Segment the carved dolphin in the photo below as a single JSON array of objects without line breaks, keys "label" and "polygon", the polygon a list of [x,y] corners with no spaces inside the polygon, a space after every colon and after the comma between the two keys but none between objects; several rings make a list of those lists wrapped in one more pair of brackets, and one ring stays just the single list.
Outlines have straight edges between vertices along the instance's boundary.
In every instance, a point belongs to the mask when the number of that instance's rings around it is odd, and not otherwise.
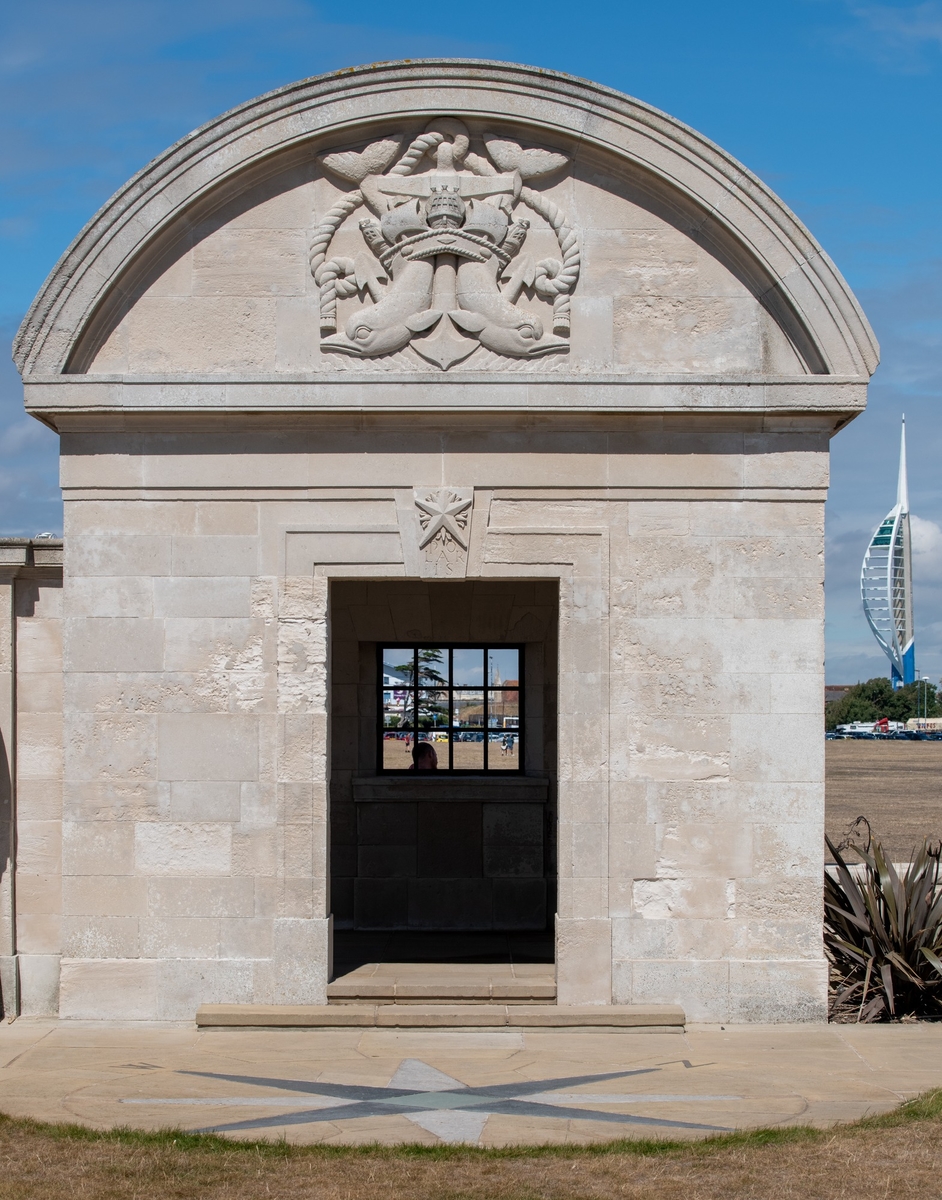
[{"label": "carved dolphin", "polygon": [[424,260],[407,261],[397,254],[392,267],[393,281],[388,295],[377,303],[353,314],[346,323],[344,333],[321,339],[322,349],[363,357],[371,357],[395,352],[405,347],[415,332],[432,327],[442,314],[430,311],[434,267],[432,261]]},{"label": "carved dolphin", "polygon": [[499,354],[518,357],[532,357],[559,351],[569,351],[566,340],[543,337],[543,326],[540,318],[511,304],[498,290],[496,273],[499,268],[495,258],[486,263],[462,262],[457,273],[457,299],[462,311],[450,313],[454,323],[468,332],[475,334],[482,345]]}]

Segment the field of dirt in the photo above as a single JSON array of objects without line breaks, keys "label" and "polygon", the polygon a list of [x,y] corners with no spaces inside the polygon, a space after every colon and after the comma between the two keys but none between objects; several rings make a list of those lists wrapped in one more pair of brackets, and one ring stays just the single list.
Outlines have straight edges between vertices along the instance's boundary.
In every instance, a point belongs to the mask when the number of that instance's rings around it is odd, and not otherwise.
[{"label": "field of dirt", "polygon": [[[480,742],[456,742],[454,746],[454,768],[460,770],[483,770],[484,743]],[[388,770],[406,770],[411,763],[411,743],[390,739],[383,742],[384,768]],[[516,770],[519,765],[519,743],[515,743],[513,749],[504,749],[497,740],[489,744],[489,770]],[[447,768],[447,742],[434,742],[440,768]]]},{"label": "field of dirt", "polygon": [[942,838],[942,742],[913,742],[854,740],[826,742],[826,829],[832,840],[837,842],[857,816],[866,816],[874,831],[897,862],[908,860],[913,847],[921,844],[924,836],[936,841]]}]

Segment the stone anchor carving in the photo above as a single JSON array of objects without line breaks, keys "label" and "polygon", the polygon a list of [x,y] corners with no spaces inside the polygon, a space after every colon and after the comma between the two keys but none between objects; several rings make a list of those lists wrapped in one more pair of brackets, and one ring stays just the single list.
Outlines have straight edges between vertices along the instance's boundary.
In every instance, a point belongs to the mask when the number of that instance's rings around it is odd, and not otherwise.
[{"label": "stone anchor carving", "polygon": [[[311,247],[311,270],[320,289],[322,349],[364,358],[391,354],[411,344],[415,351],[444,370],[467,358],[481,345],[498,354],[525,359],[568,351],[569,299],[579,277],[581,258],[578,236],[557,206],[523,182],[558,170],[569,161],[565,155],[525,148],[508,139],[485,134],[488,158],[470,152],[467,128],[458,120],[442,119],[431,123],[387,172],[399,149],[400,138],[374,142],[363,151],[328,154],[321,159],[327,171],[359,187],[337,202],[315,229]],[[514,209],[521,201],[547,221],[556,234],[562,257],[534,262],[522,252],[531,222],[514,218]],[[358,223],[368,251],[352,259],[326,257],[336,229],[362,203],[375,215]],[[519,308],[516,302],[526,287],[553,301],[553,333],[547,333],[539,316]],[[337,300],[358,295],[372,302],[353,314],[337,333]],[[431,157],[435,166],[418,174]]]}]

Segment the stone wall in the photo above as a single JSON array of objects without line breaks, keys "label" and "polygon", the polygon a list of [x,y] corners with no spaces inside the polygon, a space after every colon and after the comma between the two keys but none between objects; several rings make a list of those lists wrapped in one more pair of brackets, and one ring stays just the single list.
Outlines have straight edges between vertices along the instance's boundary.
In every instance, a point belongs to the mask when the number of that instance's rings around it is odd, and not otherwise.
[{"label": "stone wall", "polygon": [[64,798],[65,876],[68,896],[61,1011],[67,1016],[123,1015],[136,1019],[191,1017],[199,1003],[214,998],[252,998],[315,994],[324,969],[311,966],[311,958],[324,957],[323,944],[311,948],[308,921],[316,915],[312,862],[315,821],[309,764],[301,794],[278,775],[275,763],[282,731],[277,712],[277,566],[261,556],[258,503],[94,502],[66,503],[66,630],[65,678],[67,741]]},{"label": "stone wall", "polygon": [[614,588],[612,704],[613,738],[610,863],[615,998],[625,1001],[682,995],[690,1018],[741,1020],[820,1019],[824,1013],[825,975],[821,942],[823,847],[823,503],[629,503],[624,580]]},{"label": "stone wall", "polygon": [[62,942],[62,855],[61,838],[63,739],[62,680],[62,588],[61,579],[19,578],[16,583],[17,725],[17,787],[16,931],[22,1013],[50,1016],[58,1010],[58,971]]},{"label": "stone wall", "polygon": [[[703,1020],[821,1014],[825,973],[820,940],[823,487],[828,463],[821,435],[700,433],[542,435],[527,442],[516,433],[425,431],[434,446],[403,458],[393,431],[349,429],[307,442],[298,430],[280,454],[264,435],[242,443],[201,434],[178,440],[69,435],[63,442],[67,503],[65,868],[68,895],[94,895],[101,912],[67,909],[62,1011],[92,1015],[104,984],[119,1011],[145,1016],[187,1016],[203,1000],[316,1000],[327,982],[329,924],[327,787],[334,786],[333,839],[340,860],[352,850],[350,781],[370,761],[372,684],[359,643],[428,626],[421,597],[435,584],[405,581],[405,519],[394,483],[471,477],[487,483],[475,492],[467,588],[499,597],[480,612],[492,631],[538,641],[548,628],[532,588],[559,593],[557,748],[544,733],[543,769],[558,787],[558,964],[560,995],[569,1002],[680,1001]],[[147,475],[149,499],[92,500],[84,476],[93,457],[98,482],[109,485],[97,448],[111,451],[115,481],[131,467]],[[199,479],[206,499],[156,500],[182,473]],[[246,499],[273,486],[307,490],[307,500]],[[355,626],[380,595],[389,625]],[[334,646],[332,700],[328,704],[328,637]],[[514,621],[507,612],[507,589],[521,590]],[[219,499],[235,477],[243,499]],[[610,448],[631,441],[640,452],[627,456]],[[342,601],[327,611],[330,580]],[[323,477],[344,471],[343,491]],[[335,906],[349,918],[349,897]]]},{"label": "stone wall", "polygon": [[59,965],[62,943],[62,780],[63,758],[62,635],[62,543],[56,539],[3,539],[0,543],[0,656],[3,697],[0,706],[0,873],[0,998],[6,1015],[54,1016],[59,1003]]}]

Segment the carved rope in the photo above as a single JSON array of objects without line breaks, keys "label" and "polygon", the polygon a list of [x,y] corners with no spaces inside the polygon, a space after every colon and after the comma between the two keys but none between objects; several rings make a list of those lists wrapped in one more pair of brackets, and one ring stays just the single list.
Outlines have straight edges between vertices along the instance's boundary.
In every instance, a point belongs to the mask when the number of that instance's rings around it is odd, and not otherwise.
[{"label": "carved rope", "polygon": [[335,332],[337,325],[336,313],[338,292],[351,296],[356,289],[355,284],[349,293],[342,286],[338,290],[338,281],[343,280],[348,273],[345,269],[347,263],[352,264],[352,260],[333,259],[326,261],[326,252],[339,226],[363,201],[362,192],[358,189],[343,197],[330,209],[314,230],[309,251],[309,261],[311,273],[320,291],[320,325],[323,332]]},{"label": "carved rope", "polygon": [[[570,295],[578,280],[581,267],[581,250],[578,235],[559,208],[548,198],[524,185],[520,191],[520,198],[550,224],[556,235],[564,259],[545,259],[536,264],[534,286],[539,294],[554,300],[554,333],[567,335],[570,330]],[[476,175],[489,176],[498,174],[497,170],[486,160],[475,154],[467,157],[467,165]]]},{"label": "carved rope", "polygon": [[[425,241],[433,241],[441,238],[442,230],[433,229],[422,233],[403,238],[381,252],[379,256],[381,264],[385,270],[389,270],[389,265],[396,254]],[[478,235],[462,229],[454,231],[462,240],[479,247],[487,253],[480,255],[479,261],[484,261],[493,254],[504,267],[510,262],[513,256],[494,243],[493,239],[483,235]]]},{"label": "carved rope", "polygon": [[429,150],[435,148],[445,140],[445,135],[438,132],[427,132],[415,138],[398,162],[389,170],[388,175],[405,176],[410,174]]},{"label": "carved rope", "polygon": [[562,256],[562,263],[557,259],[543,259],[536,266],[534,285],[537,292],[547,298],[552,297],[554,308],[554,333],[559,334],[568,334],[570,329],[570,295],[578,280],[581,267],[581,250],[577,233],[568,223],[565,216],[559,208],[545,196],[527,187],[522,187],[520,194],[521,199],[549,223],[556,234]]},{"label": "carved rope", "polygon": [[[353,260],[345,258],[326,259],[327,251],[336,232],[345,219],[363,203],[362,191],[356,189],[336,202],[315,228],[309,250],[309,264],[311,273],[320,291],[320,326],[323,333],[334,333],[337,328],[337,299],[354,295],[358,289],[354,276]],[[411,174],[427,152],[445,140],[445,134],[430,131],[415,138],[400,159],[389,171],[388,175],[403,176]]]}]

